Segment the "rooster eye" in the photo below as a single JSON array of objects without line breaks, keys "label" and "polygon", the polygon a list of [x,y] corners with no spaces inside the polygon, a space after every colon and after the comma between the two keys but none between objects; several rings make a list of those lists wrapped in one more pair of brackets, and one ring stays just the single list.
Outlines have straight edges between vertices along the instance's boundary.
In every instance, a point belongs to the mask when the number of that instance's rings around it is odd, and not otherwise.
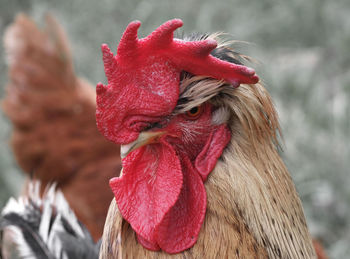
[{"label": "rooster eye", "polygon": [[190,119],[194,119],[198,118],[202,111],[202,106],[197,106],[190,109],[190,110],[186,112],[186,116]]}]

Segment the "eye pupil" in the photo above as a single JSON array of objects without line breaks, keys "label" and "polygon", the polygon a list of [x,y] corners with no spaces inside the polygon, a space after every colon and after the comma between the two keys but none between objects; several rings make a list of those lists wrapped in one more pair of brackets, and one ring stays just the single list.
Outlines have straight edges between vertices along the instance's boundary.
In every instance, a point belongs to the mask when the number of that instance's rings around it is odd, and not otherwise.
[{"label": "eye pupil", "polygon": [[202,112],[202,108],[201,106],[197,106],[192,108],[186,112],[187,118],[191,119],[194,120],[192,119],[197,119],[201,113]]},{"label": "eye pupil", "polygon": [[199,108],[197,107],[193,107],[189,112],[192,114],[196,114],[198,112]]}]

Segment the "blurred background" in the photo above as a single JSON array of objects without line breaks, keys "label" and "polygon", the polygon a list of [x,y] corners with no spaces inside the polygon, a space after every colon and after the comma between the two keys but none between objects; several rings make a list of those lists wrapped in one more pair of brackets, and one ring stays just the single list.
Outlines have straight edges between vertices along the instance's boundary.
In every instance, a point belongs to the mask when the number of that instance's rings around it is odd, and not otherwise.
[{"label": "blurred background", "polygon": [[[218,1],[202,0],[159,1],[153,0],[105,0],[101,1],[85,0],[66,1],[22,0],[0,0],[0,35],[3,36],[5,28],[11,23],[19,12],[25,12],[41,25],[45,14],[48,10],[55,16],[66,32],[71,44],[76,73],[94,84],[105,81],[100,49],[101,43],[108,43],[114,51],[122,33],[129,22],[136,19],[142,22],[139,36],[145,36],[162,23],[172,18],[181,18],[185,24],[179,33],[224,31],[230,34],[233,39],[249,42],[249,44],[240,44],[238,50],[253,57],[259,62],[252,65],[257,71],[272,96],[279,113],[284,139],[282,156],[295,182],[303,203],[309,226],[313,236],[321,240],[331,258],[347,258],[350,253],[350,49],[350,2],[346,0],[291,0],[287,1],[267,0],[246,1],[242,0],[222,0]],[[22,185],[23,175],[12,155],[9,145],[11,125],[2,112],[0,118],[0,209],[10,196],[18,193]],[[7,81],[7,69],[4,54],[3,45],[1,45],[0,56],[0,98],[4,97],[4,88]]]}]

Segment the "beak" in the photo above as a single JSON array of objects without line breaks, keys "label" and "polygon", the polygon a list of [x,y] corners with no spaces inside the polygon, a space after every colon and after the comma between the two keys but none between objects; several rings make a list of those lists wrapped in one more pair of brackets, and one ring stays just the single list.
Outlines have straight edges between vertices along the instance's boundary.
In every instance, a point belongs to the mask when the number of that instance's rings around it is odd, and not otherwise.
[{"label": "beak", "polygon": [[130,143],[125,145],[121,145],[121,153],[120,151],[121,157],[122,159],[126,157],[128,154],[136,149],[149,144],[158,142],[159,138],[165,133],[164,131],[161,131],[157,132],[141,132],[136,140]]}]

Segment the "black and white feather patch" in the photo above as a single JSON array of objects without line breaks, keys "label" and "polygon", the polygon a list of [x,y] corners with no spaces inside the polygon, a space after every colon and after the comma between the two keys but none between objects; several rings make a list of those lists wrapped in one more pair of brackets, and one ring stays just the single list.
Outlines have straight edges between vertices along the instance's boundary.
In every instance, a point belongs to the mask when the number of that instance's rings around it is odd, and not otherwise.
[{"label": "black and white feather patch", "polygon": [[1,214],[0,221],[0,246],[1,258],[20,258],[59,259],[82,258],[93,259],[98,257],[100,244],[94,242],[90,234],[83,224],[79,222],[74,213],[70,208],[61,191],[56,190],[55,184],[48,186],[42,198],[40,196],[40,183],[36,181],[32,181],[29,186],[28,196],[19,197],[17,201],[11,197]]}]

